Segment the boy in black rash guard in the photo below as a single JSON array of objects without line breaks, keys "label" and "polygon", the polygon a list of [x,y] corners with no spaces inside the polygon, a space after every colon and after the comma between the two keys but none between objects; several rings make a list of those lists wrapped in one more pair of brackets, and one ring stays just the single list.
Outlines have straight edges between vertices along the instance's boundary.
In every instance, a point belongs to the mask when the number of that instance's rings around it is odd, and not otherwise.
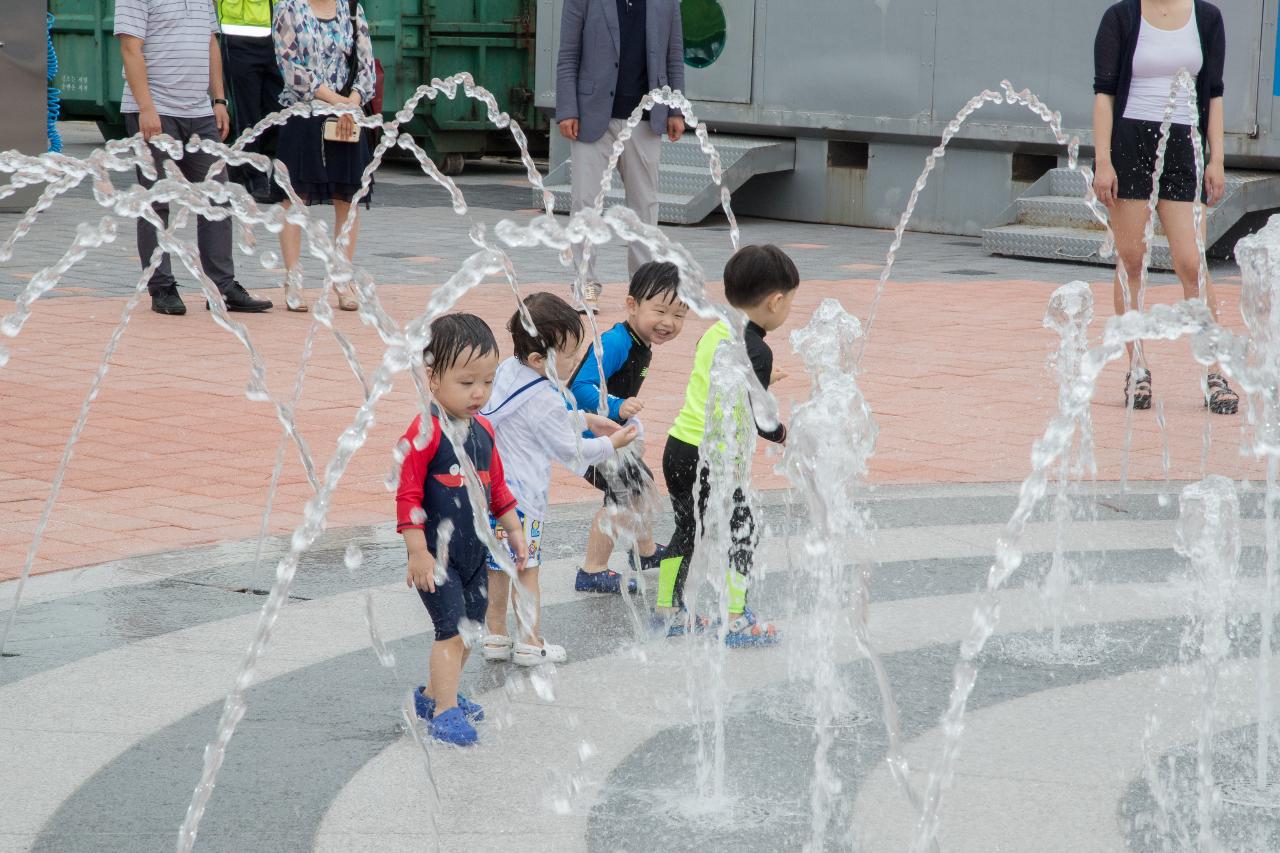
[{"label": "boy in black rash guard", "polygon": [[[683,588],[694,549],[699,519],[704,514],[709,492],[707,468],[698,469],[699,449],[703,440],[710,374],[716,348],[729,337],[729,328],[722,320],[705,332],[698,345],[684,405],[669,432],[663,458],[663,470],[673,508],[676,526],[660,568],[656,620],[672,637],[710,624],[709,620],[684,614]],[[792,259],[774,245],[744,246],[727,263],[723,274],[726,300],[746,315],[745,346],[756,377],[765,389],[775,380],[772,351],[764,339],[767,333],[780,327],[788,317],[800,279]],[[730,527],[733,544],[728,555],[729,621],[726,643],[733,647],[771,645],[779,639],[774,625],[760,621],[746,606],[748,580],[758,536],[752,516],[741,488],[734,493]],[[769,430],[756,427],[761,437],[776,443],[784,443],[787,431],[781,424]]]},{"label": "boy in black rash guard", "polygon": [[482,625],[486,616],[488,547],[478,535],[462,463],[449,435],[442,434],[447,426],[471,463],[486,494],[489,512],[505,530],[518,572],[527,558],[527,548],[514,497],[507,486],[492,427],[479,413],[489,398],[498,363],[498,348],[492,332],[478,316],[453,313],[439,318],[431,326],[431,339],[425,353],[430,389],[434,398],[429,435],[420,449],[413,444],[423,429],[420,416],[414,420],[402,440],[408,443],[397,492],[397,531],[403,534],[408,554],[407,584],[416,588],[431,617],[436,637],[430,652],[428,685],[414,692],[416,709],[435,739],[463,747],[478,739],[473,723],[483,719],[483,709],[457,692],[460,673],[470,652],[458,631],[463,618]]},{"label": "boy in black rash guard", "polygon": [[[626,301],[627,319],[601,335],[602,356],[599,362],[591,345],[568,383],[579,408],[587,412],[601,412],[600,364],[605,375],[607,394],[607,416],[621,425],[633,418],[644,408],[637,396],[648,371],[653,346],[670,342],[680,333],[689,308],[678,296],[679,272],[673,263],[647,262],[638,268],[631,281]],[[575,590],[619,594],[623,587],[621,576],[607,568],[614,542],[600,527],[606,509],[599,510],[591,528],[583,567],[579,570],[575,583]],[[625,458],[617,475],[624,489],[638,491],[652,474],[642,462]],[[589,467],[584,477],[604,493],[607,506],[626,502],[629,496],[616,494],[601,471]],[[664,554],[647,532],[637,542],[642,568],[656,567]],[[627,579],[627,590],[634,593],[637,586],[635,579]]]}]

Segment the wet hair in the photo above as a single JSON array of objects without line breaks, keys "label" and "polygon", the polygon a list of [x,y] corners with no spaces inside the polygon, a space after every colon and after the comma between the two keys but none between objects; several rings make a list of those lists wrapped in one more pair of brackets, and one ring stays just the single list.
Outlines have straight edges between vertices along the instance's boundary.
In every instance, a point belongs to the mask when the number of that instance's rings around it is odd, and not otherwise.
[{"label": "wet hair", "polygon": [[545,355],[574,341],[580,342],[584,335],[582,320],[577,311],[561,297],[549,292],[538,292],[526,297],[523,302],[537,331],[536,337],[526,330],[519,309],[513,314],[507,326],[513,340],[515,357],[525,363],[530,355],[537,354]]},{"label": "wet hair", "polygon": [[725,266],[723,275],[726,300],[736,308],[753,307],[775,293],[787,293],[797,288],[799,284],[798,270],[790,257],[774,244],[744,246],[734,253]]},{"label": "wet hair", "polygon": [[499,351],[496,340],[490,327],[478,316],[465,313],[454,313],[439,317],[430,326],[431,335],[429,343],[424,351],[424,357],[427,367],[438,374],[454,367],[464,355],[467,361]]},{"label": "wet hair", "polygon": [[679,278],[679,271],[674,263],[650,261],[638,267],[630,282],[628,294],[638,303],[657,298],[665,302],[676,302],[681,300],[678,294]]}]

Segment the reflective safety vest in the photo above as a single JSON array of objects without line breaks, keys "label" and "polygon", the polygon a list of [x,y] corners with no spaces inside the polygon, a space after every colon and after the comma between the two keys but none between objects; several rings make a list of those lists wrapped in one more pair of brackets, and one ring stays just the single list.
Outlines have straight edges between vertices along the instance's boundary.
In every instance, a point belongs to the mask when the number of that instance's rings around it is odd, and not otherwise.
[{"label": "reflective safety vest", "polygon": [[241,36],[270,37],[271,33],[272,19],[272,0],[217,0],[216,6],[221,32],[226,35]]}]

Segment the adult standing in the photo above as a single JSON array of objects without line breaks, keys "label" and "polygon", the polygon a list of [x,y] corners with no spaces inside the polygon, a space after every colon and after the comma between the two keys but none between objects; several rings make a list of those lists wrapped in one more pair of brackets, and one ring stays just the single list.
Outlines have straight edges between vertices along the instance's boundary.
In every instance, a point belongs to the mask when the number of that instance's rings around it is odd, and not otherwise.
[{"label": "adult standing", "polygon": [[[561,134],[571,141],[571,205],[574,212],[594,204],[613,147],[629,117],[649,90],[668,85],[676,91],[684,88],[683,39],[679,0],[564,0],[556,81],[556,116]],[[661,138],[664,132],[672,142],[679,140],[686,129],[681,112],[658,104],[651,109],[626,143],[618,166],[625,190],[625,202],[645,223],[656,224],[658,209],[658,180]],[[589,260],[585,294],[588,307],[594,309],[600,292],[593,257]],[[642,246],[634,243],[629,247],[628,264],[630,274],[650,258]]]},{"label": "adult standing", "polygon": [[[121,109],[128,134],[141,133],[146,141],[163,132],[185,145],[193,136],[225,140],[231,127],[223,90],[221,61],[214,31],[217,23],[210,0],[115,0],[114,34],[119,40],[125,79]],[[213,220],[198,218],[197,239],[201,266],[220,291],[229,311],[260,312],[272,308],[272,302],[253,298],[234,278],[231,218]],[[148,283],[153,312],[169,315],[185,315],[186,307],[178,293],[167,252]],[[187,151],[175,162],[187,181],[205,181],[216,160],[211,154]],[[159,242],[156,227],[139,217],[137,224],[137,242],[142,268],[148,267]],[[153,145],[151,151],[158,175],[163,176],[167,155]],[[152,207],[162,222],[169,223],[168,202]],[[138,170],[137,179],[144,188],[154,184]],[[226,182],[224,166],[213,177],[213,181]]]},{"label": "adult standing", "polygon": [[[279,0],[274,8],[273,29],[276,57],[285,83],[279,101],[285,108],[300,102],[323,103],[346,109],[338,119],[323,115],[291,117],[281,130],[278,143],[278,161],[287,167],[293,188],[302,201],[310,205],[332,203],[335,211],[335,238],[340,235],[349,217],[353,217],[346,252],[349,261],[354,255],[358,233],[358,215],[350,203],[362,184],[364,170],[373,158],[367,134],[354,122],[360,108],[374,97],[376,80],[371,40],[363,9],[352,0]],[[286,268],[286,305],[292,312],[309,310],[301,295],[301,226],[289,224],[282,229],[280,240]],[[358,303],[352,292],[339,290],[337,297],[341,310],[357,311]],[[335,122],[326,132],[326,121]]]},{"label": "adult standing", "polygon": [[[225,70],[231,90],[233,133],[237,136],[280,107],[279,100],[282,87],[282,78],[276,60],[272,37],[272,0],[215,0],[225,59]],[[231,167],[231,178],[244,185],[259,202],[279,201],[281,194],[270,181],[269,175],[249,166]],[[275,155],[277,130],[272,128],[264,132],[247,150],[271,157]]]},{"label": "adult standing", "polygon": [[[1193,209],[1197,194],[1211,206],[1221,201],[1225,183],[1224,160],[1223,75],[1226,47],[1224,23],[1219,8],[1203,0],[1122,0],[1105,11],[1095,39],[1095,74],[1094,137],[1096,153],[1094,187],[1100,201],[1109,208],[1119,261],[1114,282],[1115,309],[1118,314],[1139,307],[1138,283],[1143,272],[1144,238],[1160,129],[1178,72],[1184,69],[1195,76],[1196,111],[1192,112],[1189,94],[1183,86],[1177,94],[1158,193],[1157,209],[1185,298],[1203,297],[1216,321],[1218,314],[1217,296],[1206,272],[1203,293],[1199,290],[1200,260]],[[1152,374],[1140,350],[1136,365],[1130,345],[1131,374],[1126,376],[1125,401],[1132,392],[1134,409],[1151,408]],[[1239,398],[1215,364],[1208,375],[1206,405],[1217,414],[1235,414]],[[1192,126],[1207,145],[1202,186],[1198,183]],[[1123,264],[1130,286],[1126,295],[1119,264]]]}]

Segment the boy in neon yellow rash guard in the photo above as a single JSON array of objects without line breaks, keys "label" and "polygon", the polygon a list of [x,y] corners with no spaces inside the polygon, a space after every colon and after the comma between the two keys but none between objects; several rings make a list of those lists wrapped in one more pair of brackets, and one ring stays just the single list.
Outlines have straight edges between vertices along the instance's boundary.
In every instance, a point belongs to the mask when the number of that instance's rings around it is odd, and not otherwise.
[{"label": "boy in neon yellow rash guard", "polygon": [[[668,434],[663,459],[663,470],[674,512],[676,527],[661,563],[656,615],[672,637],[706,625],[706,621],[685,614],[683,592],[689,562],[693,556],[698,522],[705,511],[709,490],[706,467],[699,470],[699,448],[703,439],[711,367],[717,346],[731,334],[723,320],[710,328],[699,341],[684,404]],[[792,260],[775,245],[744,246],[725,264],[724,281],[726,300],[746,315],[745,344],[750,361],[760,383],[767,388],[773,378],[773,353],[763,338],[786,322],[800,279]],[[730,526],[733,543],[729,555],[729,623],[726,641],[730,646],[756,646],[776,644],[779,635],[774,625],[760,621],[746,606],[747,581],[757,540],[755,525],[742,490],[735,491]],[[780,424],[773,430],[758,429],[762,438],[779,443],[785,442],[786,429]]]}]

